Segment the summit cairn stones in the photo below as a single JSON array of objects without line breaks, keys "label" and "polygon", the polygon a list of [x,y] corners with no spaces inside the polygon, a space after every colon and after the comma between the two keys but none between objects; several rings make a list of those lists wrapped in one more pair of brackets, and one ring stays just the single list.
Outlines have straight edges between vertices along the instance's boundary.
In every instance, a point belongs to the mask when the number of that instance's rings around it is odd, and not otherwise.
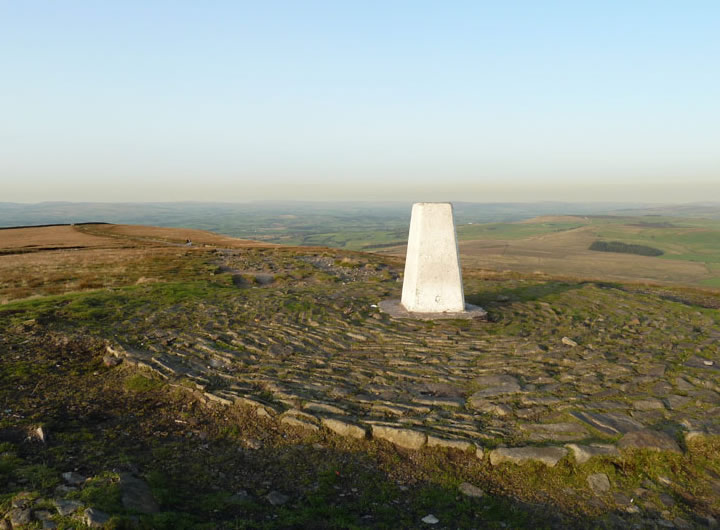
[{"label": "summit cairn stones", "polygon": [[386,301],[380,304],[380,308],[394,316],[426,319],[449,318],[484,318],[488,314],[480,308],[465,303],[458,247],[453,215],[453,209],[451,203],[414,203],[412,210],[401,301]]}]

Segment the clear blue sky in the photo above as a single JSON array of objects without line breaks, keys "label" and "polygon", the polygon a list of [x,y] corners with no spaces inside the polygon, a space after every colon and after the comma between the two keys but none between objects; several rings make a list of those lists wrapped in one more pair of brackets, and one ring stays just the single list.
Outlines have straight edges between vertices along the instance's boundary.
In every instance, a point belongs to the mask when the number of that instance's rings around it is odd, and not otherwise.
[{"label": "clear blue sky", "polygon": [[412,1],[118,1],[0,0],[0,201],[85,200],[114,201],[129,200],[372,199],[439,200],[633,200],[664,201],[720,200],[720,2],[714,1]]}]

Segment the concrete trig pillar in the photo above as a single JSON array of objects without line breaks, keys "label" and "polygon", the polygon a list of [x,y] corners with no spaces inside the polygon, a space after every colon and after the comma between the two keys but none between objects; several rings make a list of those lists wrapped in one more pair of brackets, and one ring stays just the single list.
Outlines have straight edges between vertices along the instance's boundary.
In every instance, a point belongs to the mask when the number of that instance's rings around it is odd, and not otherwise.
[{"label": "concrete trig pillar", "polygon": [[412,208],[401,303],[407,311],[418,313],[457,313],[466,310],[456,233],[453,216],[453,209],[451,203],[415,203]]}]

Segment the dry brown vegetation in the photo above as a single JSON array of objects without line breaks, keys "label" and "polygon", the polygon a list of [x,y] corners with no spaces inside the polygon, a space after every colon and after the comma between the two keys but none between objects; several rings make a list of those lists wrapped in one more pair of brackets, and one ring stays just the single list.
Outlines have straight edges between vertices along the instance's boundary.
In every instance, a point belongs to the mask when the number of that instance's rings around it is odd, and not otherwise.
[{"label": "dry brown vegetation", "polygon": [[[32,296],[42,296],[151,282],[180,280],[188,278],[203,266],[196,258],[216,247],[233,248],[272,246],[265,244],[216,235],[205,231],[125,225],[76,225],[0,230],[0,303]],[[184,246],[186,239],[193,240],[193,246]],[[178,267],[178,257],[185,267]]]},{"label": "dry brown vegetation", "polygon": [[[463,265],[469,268],[526,273],[543,273],[548,275],[607,281],[625,281],[671,285],[696,285],[714,276],[705,264],[700,262],[658,259],[654,257],[590,251],[588,247],[597,238],[590,226],[520,239],[476,239],[459,243]],[[407,247],[400,246],[381,250],[381,252],[404,257]]]}]

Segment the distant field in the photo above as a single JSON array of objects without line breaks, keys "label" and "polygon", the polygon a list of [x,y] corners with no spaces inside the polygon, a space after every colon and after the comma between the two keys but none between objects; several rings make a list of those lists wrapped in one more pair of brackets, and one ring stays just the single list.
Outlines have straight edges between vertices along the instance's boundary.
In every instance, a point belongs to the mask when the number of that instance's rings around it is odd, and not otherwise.
[{"label": "distant field", "polygon": [[[496,270],[509,270],[528,273],[539,272],[547,274],[611,280],[626,280],[643,282],[720,287],[720,221],[715,219],[685,219],[652,215],[639,217],[625,216],[562,216],[542,217],[515,223],[464,224],[457,227],[464,266]],[[653,257],[589,250],[590,245],[597,240],[613,241],[656,248],[664,252],[663,256]],[[400,245],[376,250],[377,252],[403,255],[406,247]]]}]

